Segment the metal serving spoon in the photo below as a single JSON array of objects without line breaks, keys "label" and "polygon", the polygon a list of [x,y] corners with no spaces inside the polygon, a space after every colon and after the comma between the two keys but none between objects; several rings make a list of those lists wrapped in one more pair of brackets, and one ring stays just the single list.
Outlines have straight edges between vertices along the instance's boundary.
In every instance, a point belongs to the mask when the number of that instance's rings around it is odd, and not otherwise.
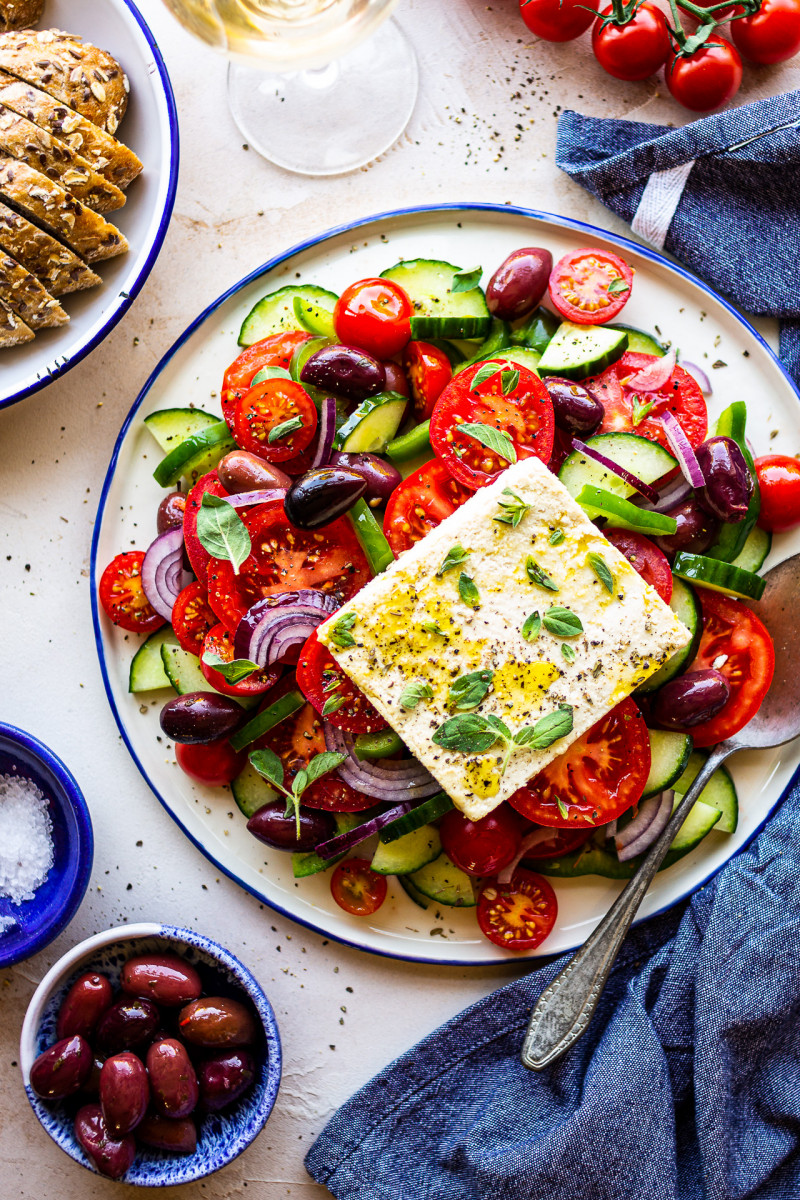
[{"label": "metal serving spoon", "polygon": [[800,735],[800,555],[796,555],[768,571],[765,591],[756,609],[774,639],[776,660],[773,682],[757,714],[736,735],[714,747],[699,774],[685,794],[659,838],[653,844],[641,864],[607,914],[563,970],[543,992],[533,1010],[521,1053],[522,1065],[538,1072],[558,1059],[585,1032],[624,939],[649,886],[681,825],[714,771],[734,752],[745,749],[764,749],[779,746]]}]

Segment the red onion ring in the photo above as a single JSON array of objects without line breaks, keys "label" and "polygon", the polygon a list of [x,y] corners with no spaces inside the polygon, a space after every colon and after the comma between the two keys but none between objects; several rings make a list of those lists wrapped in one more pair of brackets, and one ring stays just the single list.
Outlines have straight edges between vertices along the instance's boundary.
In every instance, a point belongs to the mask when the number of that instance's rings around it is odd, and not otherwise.
[{"label": "red onion ring", "polygon": [[358,759],[354,753],[354,736],[335,728],[327,722],[323,723],[326,746],[329,751],[346,754],[347,758],[337,769],[337,774],[355,790],[387,802],[423,800],[441,790],[440,785],[428,771],[415,759],[367,761]]},{"label": "red onion ring", "polygon": [[705,484],[705,479],[694,451],[688,438],[673,413],[665,411],[660,417],[668,441],[685,477],[693,488],[703,488]]},{"label": "red onion ring", "polygon": [[295,592],[283,592],[260,600],[241,618],[234,637],[234,654],[236,658],[246,658],[264,668],[277,662],[291,647],[304,642],[319,625],[338,608],[337,602],[325,593],[312,589],[302,589]]},{"label": "red onion ring", "polygon": [[700,387],[705,396],[711,396],[713,391],[709,376],[706,373],[699,365],[686,361],[682,361],[681,365],[684,370],[693,377]]},{"label": "red onion ring", "polygon": [[642,509],[660,513],[667,512],[677,505],[682,503],[692,495],[694,488],[682,474],[669,483],[659,495],[658,502],[653,504],[645,502],[639,505]]},{"label": "red onion ring", "polygon": [[650,485],[645,483],[626,469],[577,438],[572,438],[572,446],[574,450],[598,463],[632,487],[648,500],[656,504],[659,499],[659,492]]},{"label": "red onion ring", "polygon": [[658,837],[666,826],[673,810],[674,792],[667,790],[642,802],[637,815],[615,838],[618,860],[622,862],[628,861],[647,849]]},{"label": "red onion ring", "polygon": [[554,829],[536,828],[527,834],[521,841],[518,851],[513,860],[497,874],[497,879],[500,884],[506,884],[510,882],[518,865],[535,846],[551,839],[554,833]]},{"label": "red onion ring", "polygon": [[625,387],[630,390],[638,392],[652,392],[657,391],[667,383],[673,373],[676,363],[676,353],[674,349],[666,355],[657,359],[623,381]]},{"label": "red onion ring", "polygon": [[327,396],[322,399],[319,417],[317,440],[317,444],[311,465],[311,469],[326,466],[330,462],[336,427],[337,406],[335,397]]},{"label": "red onion ring", "polygon": [[153,609],[166,620],[171,621],[174,602],[180,592],[188,582],[190,577],[183,567],[183,553],[184,543],[182,526],[165,531],[155,539],[147,550],[142,565],[141,574],[142,586],[146,597]]}]

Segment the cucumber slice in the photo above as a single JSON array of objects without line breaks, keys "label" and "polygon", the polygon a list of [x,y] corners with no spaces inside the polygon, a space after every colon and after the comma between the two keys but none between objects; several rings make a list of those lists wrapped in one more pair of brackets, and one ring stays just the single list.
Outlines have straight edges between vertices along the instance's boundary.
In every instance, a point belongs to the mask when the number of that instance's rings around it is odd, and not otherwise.
[{"label": "cucumber slice", "polygon": [[372,510],[362,497],[348,511],[347,516],[355,532],[359,542],[366,556],[373,575],[381,574],[394,560],[394,555],[381,527]]},{"label": "cucumber slice", "polygon": [[612,328],[626,332],[628,336],[628,351],[638,353],[644,353],[662,357],[667,353],[667,347],[653,335],[640,329],[623,324],[619,324]]},{"label": "cucumber slice", "polygon": [[379,842],[371,863],[371,870],[384,875],[399,875],[412,874],[438,858],[442,849],[440,836],[437,827],[430,825],[425,825],[399,838],[387,843]]},{"label": "cucumber slice", "polygon": [[476,350],[473,356],[460,365],[459,370],[473,363],[486,358],[491,358],[497,354],[501,348],[509,345],[511,336],[511,328],[508,322],[496,317],[492,317],[489,333]]},{"label": "cucumber slice", "polygon": [[337,447],[346,453],[383,453],[389,443],[396,435],[409,400],[398,393],[389,391],[367,398],[360,403],[337,432]]},{"label": "cucumber slice", "polygon": [[458,367],[454,374],[458,374],[465,367],[488,359],[501,360],[511,366],[521,366],[538,375],[538,365],[541,357],[539,353],[532,349],[507,345],[494,353],[473,360]]},{"label": "cucumber slice", "polygon": [[154,437],[162,451],[168,453],[180,443],[209,426],[219,423],[219,417],[200,409],[188,408],[173,408],[156,411],[144,419],[144,424]]},{"label": "cucumber slice", "polygon": [[382,273],[382,277],[393,280],[405,290],[412,302],[415,314],[411,319],[411,336],[413,340],[450,339],[485,339],[489,334],[492,322],[482,290],[479,286],[463,292],[452,293],[453,278],[462,268],[440,260],[417,259],[398,263]]},{"label": "cucumber slice", "polygon": [[416,426],[401,436],[393,439],[386,447],[386,455],[396,463],[404,463],[423,454],[432,452],[430,441],[430,420]]},{"label": "cucumber slice", "polygon": [[688,766],[693,745],[692,739],[689,735],[677,732],[648,729],[651,754],[651,769],[643,793],[643,798],[654,795],[674,786]]},{"label": "cucumber slice", "polygon": [[294,301],[297,297],[303,304],[308,303],[333,313],[338,296],[334,293],[315,285],[289,286],[281,288],[266,295],[255,304],[241,326],[238,342],[241,347],[247,347],[269,336],[286,331],[297,330],[299,323],[294,310]]},{"label": "cucumber slice", "polygon": [[[698,798],[705,804],[717,810],[722,814],[720,821],[713,827],[720,833],[734,833],[738,823],[738,798],[734,782],[726,767],[721,766],[713,774]],[[696,777],[708,755],[702,751],[695,751],[690,755],[686,769],[672,785],[676,793],[683,795]]]},{"label": "cucumber slice", "polygon": [[454,865],[445,853],[441,853],[437,858],[409,876],[411,882],[419,892],[440,904],[459,907],[476,907],[477,901],[471,877]]},{"label": "cucumber slice", "polygon": [[293,312],[299,327],[310,333],[332,339],[337,338],[333,318],[333,309],[312,299],[295,295],[292,304]]},{"label": "cucumber slice", "polygon": [[678,552],[673,563],[673,573],[681,578],[689,580],[710,589],[743,598],[757,600],[761,598],[767,584],[764,578],[754,573],[718,559],[682,552]]},{"label": "cucumber slice", "polygon": [[[171,685],[179,695],[197,691],[215,693],[216,689],[208,682],[202,672],[198,658],[180,647],[176,642],[165,641],[160,648],[161,657],[164,671]],[[243,709],[253,709],[259,702],[259,697],[255,695],[246,697],[232,697]]]},{"label": "cucumber slice", "polygon": [[412,901],[419,907],[426,910],[430,907],[431,903],[430,899],[416,888],[408,876],[400,875],[398,881],[403,889]]},{"label": "cucumber slice", "polygon": [[409,833],[435,820],[452,809],[454,805],[448,796],[443,792],[437,794],[383,828],[380,834],[380,842],[387,843],[405,836]]},{"label": "cucumber slice", "polygon": [[377,732],[358,734],[354,740],[354,754],[361,760],[372,761],[400,753],[403,748],[403,743],[395,731],[388,727]]},{"label": "cucumber slice", "polygon": [[167,625],[151,634],[139,648],[131,662],[129,677],[129,693],[137,693],[168,688],[172,686],[164,668],[161,652],[162,645],[169,642],[177,642],[171,626]]},{"label": "cucumber slice", "polygon": [[670,606],[680,621],[690,630],[692,636],[689,644],[677,651],[658,671],[636,689],[636,694],[646,694],[655,691],[681,672],[688,663],[692,662],[696,654],[702,632],[702,615],[699,601],[690,585],[679,578],[674,578]]},{"label": "cucumber slice", "polygon": [[258,773],[252,765],[248,762],[241,772],[231,784],[231,789],[236,803],[239,809],[248,820],[264,805],[278,798],[279,793],[271,787],[264,777]]},{"label": "cucumber slice", "polygon": [[552,375],[577,380],[599,373],[622,356],[628,346],[628,335],[626,331],[602,326],[580,325],[563,321],[543,352],[539,365],[539,373],[543,376]]},{"label": "cucumber slice", "polygon": [[731,565],[744,570],[755,573],[762,567],[771,549],[772,543],[772,534],[762,529],[758,526],[754,526],[748,535],[740,554],[734,559]]},{"label": "cucumber slice", "polygon": [[[653,483],[679,465],[673,455],[658,443],[638,435],[625,432],[616,432],[592,436],[586,440],[586,445],[629,471],[644,483]],[[577,498],[582,488],[587,485],[602,488],[623,498],[636,494],[635,489],[621,478],[581,452],[574,450],[568,455],[557,476],[573,497]]]},{"label": "cucumber slice", "polygon": [[560,319],[541,305],[513,329],[511,336],[511,345],[529,348],[541,355],[557,331],[561,323]]},{"label": "cucumber slice", "polygon": [[606,517],[608,527],[628,529],[641,532],[649,536],[670,535],[675,533],[677,526],[675,519],[666,515],[642,509],[606,489],[592,486],[584,486],[576,498],[591,519],[598,516]]},{"label": "cucumber slice", "polygon": [[152,473],[157,483],[163,487],[173,487],[183,476],[192,482],[213,469],[227,452],[236,446],[226,422],[218,420],[199,432],[185,439],[172,449]]},{"label": "cucumber slice", "polygon": [[266,733],[279,723],[300,709],[306,702],[304,695],[297,688],[287,693],[257,715],[244,726],[238,730],[229,739],[232,748],[236,751],[241,750]]},{"label": "cucumber slice", "polygon": [[[304,878],[328,870],[344,858],[345,853],[329,859],[323,859],[314,851],[308,852],[296,852],[292,854],[292,866],[294,878]],[[336,826],[337,835],[350,831],[360,823],[364,816],[364,812],[356,814],[341,813],[333,814]]]},{"label": "cucumber slice", "polygon": [[[694,848],[710,831],[721,819],[722,814],[719,810],[697,799],[686,819],[673,840],[670,851],[678,851],[687,852]],[[676,795],[674,809],[680,802],[681,796]]]}]

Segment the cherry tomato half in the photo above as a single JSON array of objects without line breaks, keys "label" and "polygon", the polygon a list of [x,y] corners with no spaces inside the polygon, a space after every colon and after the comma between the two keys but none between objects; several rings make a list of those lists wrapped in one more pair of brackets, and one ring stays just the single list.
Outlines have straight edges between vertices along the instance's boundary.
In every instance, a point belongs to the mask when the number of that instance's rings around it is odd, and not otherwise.
[{"label": "cherry tomato half", "polygon": [[473,822],[456,809],[449,811],[441,822],[440,831],[443,848],[453,863],[468,874],[475,876],[493,875],[512,862],[519,848],[521,839],[519,818],[508,806],[502,805],[486,816]]},{"label": "cherry tomato half", "polygon": [[413,306],[404,289],[389,279],[369,278],[357,282],[346,288],[337,302],[334,312],[334,325],[338,338],[345,344],[357,346],[381,358],[390,358],[402,350],[410,338],[410,318],[413,314]]},{"label": "cherry tomato half", "polygon": [[408,343],[404,354],[403,363],[411,388],[415,416],[421,422],[429,419],[437,400],[452,376],[452,367],[446,354],[436,346],[420,341],[413,341]]},{"label": "cherry tomato half", "polygon": [[207,652],[215,654],[225,662],[231,662],[234,658],[234,636],[220,623],[215,623],[206,635],[202,649],[199,653],[202,673],[211,686],[223,694],[234,696],[249,696],[262,694],[274,687],[281,675],[281,668],[276,665],[254,673],[234,683],[229,683],[219,671],[205,662],[203,656]]},{"label": "cherry tomato half", "polygon": [[200,656],[206,635],[216,622],[216,618],[209,604],[205,586],[194,580],[180,592],[173,605],[172,618],[173,628],[181,648],[192,654]]},{"label": "cherry tomato half", "polygon": [[741,601],[704,588],[696,588],[703,614],[703,631],[697,653],[689,671],[716,668],[726,677],[730,690],[730,696],[725,706],[718,714],[702,724],[692,727],[691,733],[696,747],[706,747],[729,738],[739,731],[757,712],[772,680],[775,662],[774,646],[768,631],[754,612]]},{"label": "cherry tomato half", "polygon": [[427,463],[406,478],[392,493],[388,502],[384,522],[384,532],[396,557],[408,549],[449,516],[474,493],[452,478],[441,462],[434,460]]},{"label": "cherry tomato half", "polygon": [[646,0],[635,9],[631,19],[621,26],[610,20],[615,13],[612,7],[604,8],[593,26],[592,35],[592,46],[596,59],[607,73],[619,79],[630,81],[643,80],[653,74],[664,65],[672,47],[664,13]]},{"label": "cherry tomato half", "polygon": [[141,579],[141,570],[145,555],[139,551],[128,551],[117,555],[105,569],[99,583],[99,598],[106,614],[115,625],[130,632],[150,633],[167,623],[151,606],[144,592]]},{"label": "cherry tomato half", "polygon": [[349,914],[359,916],[368,916],[376,912],[385,901],[387,893],[387,882],[386,877],[371,870],[369,861],[365,859],[351,858],[340,863],[336,868],[331,879],[331,893],[336,903]]},{"label": "cherry tomato half", "polygon": [[800,524],[800,460],[791,456],[774,454],[762,456],[754,461],[760,489],[761,506],[758,524],[767,531],[782,532]]},{"label": "cherry tomato half", "polygon": [[706,439],[708,428],[707,406],[700,387],[694,378],[680,366],[675,367],[668,381],[657,392],[647,393],[647,402],[654,402],[654,408],[645,416],[634,424],[634,391],[627,387],[627,380],[654,361],[656,356],[638,353],[626,352],[622,357],[599,375],[582,382],[603,405],[604,415],[598,433],[625,431],[646,437],[670,449],[660,416],[667,411],[673,413],[694,448]]},{"label": "cherry tomato half", "polygon": [[[316,432],[318,419],[315,405],[300,383],[280,378],[272,378],[252,388],[237,400],[234,411],[233,424],[234,437],[241,448],[256,454],[269,462],[285,462],[303,453],[311,444]],[[284,433],[280,426],[287,426]]]},{"label": "cherry tomato half", "polygon": [[[516,367],[516,385],[508,389],[507,371],[502,360],[497,362],[497,371],[472,388],[477,373],[495,363],[491,361],[475,364],[455,376],[442,393],[434,408],[430,426],[430,439],[435,452],[452,477],[473,490],[491,483],[513,461],[535,456],[547,464],[552,452],[554,432],[553,408],[548,391],[540,379],[525,367]],[[487,428],[489,435],[499,431],[511,440],[514,457],[510,460],[488,447],[479,435],[486,436]],[[470,433],[460,432],[465,423],[478,427]]]},{"label": "cherry tomato half", "polygon": [[595,12],[599,6],[599,0],[590,0],[584,5],[581,0],[520,0],[520,13],[525,24],[537,37],[553,42],[564,42],[575,39],[588,29],[594,19]]},{"label": "cherry tomato half", "polygon": [[561,258],[556,264],[550,277],[549,292],[552,303],[565,319],[578,324],[602,324],[616,317],[629,299],[633,281],[633,269],[620,258],[612,253],[596,248],[588,248],[575,251]]},{"label": "cherry tomato half", "polygon": [[203,744],[175,744],[175,752],[177,763],[186,774],[198,781],[209,786],[223,786],[231,783],[242,772],[247,760],[246,752],[235,752],[226,738],[217,741]]},{"label": "cherry tomato half", "polygon": [[740,56],[735,47],[715,33],[712,42],[702,45],[699,49],[688,55],[675,54],[669,59],[665,68],[665,82],[674,99],[684,107],[695,112],[709,112],[728,102],[738,92],[742,78],[742,64]]},{"label": "cherry tomato half", "polygon": [[629,697],[615,707],[529,782],[509,797],[509,803],[526,818],[540,825],[562,828],[589,828],[611,822],[640,799],[649,773],[651,760],[649,735],[643,718],[635,702]]},{"label": "cherry tomato half", "polygon": [[731,38],[742,55],[752,62],[760,64],[775,64],[795,56],[800,50],[800,0],[761,0],[760,6],[754,14],[736,19],[731,24]]},{"label": "cherry tomato half", "polygon": [[493,943],[505,949],[517,952],[534,949],[549,935],[556,921],[558,909],[555,893],[546,879],[523,868],[517,868],[509,884],[500,884],[493,879],[485,883],[478,897],[477,918],[482,932]]},{"label": "cherry tomato half", "polygon": [[604,530],[607,539],[624,555],[646,583],[653,587],[665,603],[669,604],[673,589],[673,578],[669,562],[663,552],[642,534],[622,529]]},{"label": "cherry tomato half", "polygon": [[386,722],[365,696],[344,672],[327,649],[320,641],[315,629],[302,648],[296,670],[297,685],[316,710],[334,727],[353,733],[375,732],[386,727]]},{"label": "cherry tomato half", "polygon": [[288,370],[295,349],[314,335],[301,331],[275,334],[255,343],[238,356],[225,372],[221,393],[222,414],[233,432],[233,414],[236,401],[250,389],[254,377],[262,369],[269,366],[278,366]]}]

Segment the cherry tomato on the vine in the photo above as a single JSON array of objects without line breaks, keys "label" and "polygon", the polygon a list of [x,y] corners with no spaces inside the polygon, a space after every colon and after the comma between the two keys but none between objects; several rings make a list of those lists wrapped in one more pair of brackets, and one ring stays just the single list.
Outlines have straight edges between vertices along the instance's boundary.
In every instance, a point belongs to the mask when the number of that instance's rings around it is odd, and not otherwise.
[{"label": "cherry tomato on the vine", "polygon": [[592,22],[599,5],[599,0],[588,0],[584,3],[580,0],[520,0],[520,13],[525,24],[537,37],[554,42],[564,42],[575,39],[588,29]]},{"label": "cherry tomato on the vine", "polygon": [[787,455],[773,454],[759,457],[754,461],[760,489],[761,506],[758,524],[770,532],[781,532],[800,524],[800,460]]},{"label": "cherry tomato on the vine", "polygon": [[705,44],[689,55],[674,54],[665,67],[665,82],[674,99],[687,109],[697,112],[707,112],[717,108],[731,100],[738,90],[742,79],[742,63],[739,53],[733,45],[714,34],[714,41]]},{"label": "cherry tomato on the vine", "polygon": [[592,30],[592,47],[596,58],[605,71],[616,78],[628,81],[643,80],[656,72],[666,61],[670,53],[671,45],[665,17],[662,11],[646,0],[637,7],[629,20],[623,24],[617,24],[612,20],[614,10],[610,7],[603,9]]},{"label": "cherry tomato on the vine", "polygon": [[380,278],[367,278],[351,285],[344,290],[335,307],[334,324],[337,335],[343,343],[357,346],[381,358],[390,358],[401,351],[410,339],[410,318],[413,314],[413,305],[403,288],[392,280]]},{"label": "cherry tomato on the vine", "polygon": [[756,13],[733,20],[730,27],[732,40],[742,55],[752,62],[760,64],[773,64],[787,60],[800,52],[800,0],[762,0]]}]

